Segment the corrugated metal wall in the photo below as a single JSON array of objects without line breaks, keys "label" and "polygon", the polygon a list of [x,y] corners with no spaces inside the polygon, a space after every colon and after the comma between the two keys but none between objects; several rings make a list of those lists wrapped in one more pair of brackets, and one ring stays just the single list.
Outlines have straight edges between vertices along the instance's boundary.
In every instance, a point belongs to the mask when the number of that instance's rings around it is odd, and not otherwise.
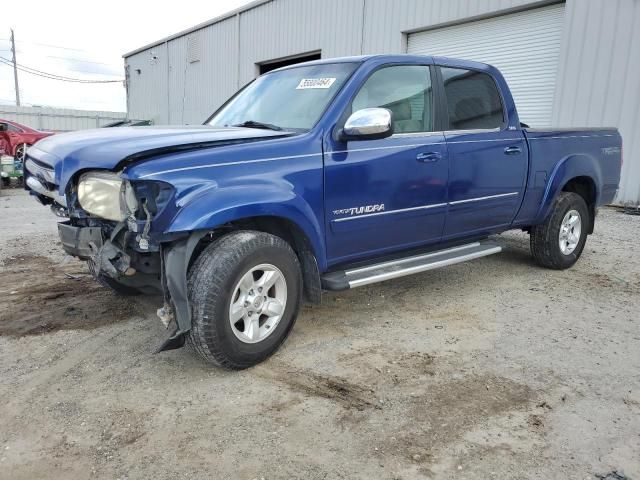
[{"label": "corrugated metal wall", "polygon": [[[157,123],[200,123],[241,86],[257,76],[259,63],[320,51],[323,58],[371,53],[402,53],[406,51],[406,31],[533,4],[550,3],[544,1],[518,0],[489,0],[469,2],[465,0],[322,0],[274,0],[262,2],[235,15],[128,56],[125,60],[128,70],[128,112],[137,118],[148,118]],[[200,35],[202,57],[199,62],[190,63],[187,54],[188,39]]]},{"label": "corrugated metal wall", "polygon": [[[322,58],[373,53],[405,53],[407,46],[407,33],[421,29],[433,28],[525,8],[533,8],[556,2],[523,0],[272,0],[258,2],[247,9],[216,23],[210,24],[132,54],[125,59],[128,69],[128,105],[130,116],[152,120],[156,123],[200,123],[241,86],[257,75],[259,63],[321,50]],[[640,52],[640,0],[568,0],[553,114],[553,126],[592,126],[611,125],[620,127],[625,143],[625,162],[619,200],[640,203],[640,90],[637,86]],[[201,59],[192,63],[188,44],[194,35],[199,37]]]},{"label": "corrugated metal wall", "polygon": [[362,34],[363,0],[323,0],[319,1],[297,0],[278,0],[263,4],[240,15],[240,78],[242,85],[257,76],[256,64],[270,60],[321,50],[323,58],[352,55],[359,55],[361,51]]},{"label": "corrugated metal wall", "polygon": [[[169,71],[169,113],[168,122],[172,124],[201,123],[225,100],[237,90],[238,83],[237,38],[236,18],[232,17],[215,25],[176,39],[168,43]],[[190,44],[192,52],[190,56],[189,48]],[[199,92],[195,96],[192,92]]]},{"label": "corrugated metal wall", "polygon": [[125,112],[91,111],[41,107],[30,107],[24,106],[18,107],[10,105],[0,105],[0,118],[17,122],[24,125],[40,130],[53,131],[67,131],[96,128],[128,117]]},{"label": "corrugated metal wall", "polygon": [[618,202],[640,204],[640,0],[569,0],[567,4],[565,29],[560,61],[560,68],[555,95],[554,126],[617,126],[623,136],[624,162]]},{"label": "corrugated metal wall", "polygon": [[[409,34],[407,52],[419,54],[446,56],[489,63],[498,68],[505,77],[515,101],[520,121],[533,127],[550,125],[554,107],[554,98],[564,26],[564,4],[557,4],[505,15],[493,16],[480,20]],[[470,36],[475,41],[469,42]]]},{"label": "corrugated metal wall", "polygon": [[530,4],[538,4],[542,2],[527,0],[434,0],[430,1],[418,0],[366,0],[365,7],[365,26],[363,36],[363,54],[384,53],[404,53],[406,49],[406,36],[402,33],[408,31],[427,28],[442,24],[457,22],[461,20],[481,16]]},{"label": "corrugated metal wall", "polygon": [[[138,54],[127,58],[125,64],[125,70],[127,78],[127,109],[131,117],[152,120],[154,124],[169,124],[168,114],[169,110],[168,99],[168,43],[162,43]],[[204,89],[200,87],[197,94],[200,95]]]}]

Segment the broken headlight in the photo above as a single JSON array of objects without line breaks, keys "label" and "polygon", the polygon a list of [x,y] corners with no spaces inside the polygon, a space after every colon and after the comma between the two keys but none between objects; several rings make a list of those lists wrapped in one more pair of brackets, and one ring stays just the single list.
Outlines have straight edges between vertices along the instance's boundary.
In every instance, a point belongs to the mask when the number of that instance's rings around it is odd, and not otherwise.
[{"label": "broken headlight", "polygon": [[124,180],[121,190],[121,195],[120,200],[122,213],[125,218],[132,216],[134,216],[138,208],[138,201],[134,189],[132,185],[128,180]]},{"label": "broken headlight", "polygon": [[119,175],[111,172],[105,172],[98,171],[82,174],[78,183],[78,200],[82,208],[87,212],[93,215],[109,220],[118,221],[124,221],[127,217],[129,212],[134,212],[137,208],[137,200],[129,182],[124,181]]}]

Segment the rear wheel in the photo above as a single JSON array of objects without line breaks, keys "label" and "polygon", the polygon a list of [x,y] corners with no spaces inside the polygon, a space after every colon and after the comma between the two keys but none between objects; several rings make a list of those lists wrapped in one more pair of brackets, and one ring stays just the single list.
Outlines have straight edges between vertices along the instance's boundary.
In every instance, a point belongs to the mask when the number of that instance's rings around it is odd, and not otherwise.
[{"label": "rear wheel", "polygon": [[566,269],[575,264],[584,249],[587,237],[587,229],[590,222],[589,210],[583,198],[578,194],[571,192],[561,192],[556,200],[552,211],[545,223],[532,227],[530,238],[531,251],[534,259],[541,266],[553,269]]},{"label": "rear wheel", "polygon": [[263,361],[276,351],[288,336],[296,320],[301,299],[302,279],[299,262],[295,253],[285,241],[273,235],[255,231],[238,231],[220,238],[205,249],[190,269],[188,285],[192,319],[192,327],[189,338],[196,351],[206,360],[218,366],[231,369],[243,369]]}]

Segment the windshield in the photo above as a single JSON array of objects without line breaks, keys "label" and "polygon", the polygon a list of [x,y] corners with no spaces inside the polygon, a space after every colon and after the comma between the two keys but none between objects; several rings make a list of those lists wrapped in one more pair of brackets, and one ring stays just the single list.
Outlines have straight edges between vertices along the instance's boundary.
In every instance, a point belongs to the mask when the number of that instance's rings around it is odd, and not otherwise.
[{"label": "windshield", "polygon": [[258,78],[239,93],[206,123],[213,126],[244,126],[254,128],[260,128],[294,130],[309,130],[316,124],[332,99],[358,65],[354,63],[336,63],[304,66],[268,73]]}]

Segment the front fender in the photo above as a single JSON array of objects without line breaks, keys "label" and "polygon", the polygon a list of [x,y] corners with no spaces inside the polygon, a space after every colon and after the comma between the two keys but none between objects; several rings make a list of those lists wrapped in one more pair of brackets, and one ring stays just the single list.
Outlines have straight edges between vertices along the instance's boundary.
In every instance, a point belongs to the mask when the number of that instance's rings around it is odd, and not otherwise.
[{"label": "front fender", "polygon": [[219,189],[217,185],[209,185],[194,195],[189,195],[188,201],[178,203],[181,207],[165,230],[165,234],[210,230],[230,222],[255,217],[279,217],[293,222],[303,231],[311,243],[319,265],[326,265],[322,230],[318,221],[318,216],[309,203],[292,189],[290,184],[284,185],[257,182],[251,185],[226,186]]},{"label": "front fender", "polygon": [[594,182],[596,190],[596,205],[600,205],[600,200],[602,180],[602,172],[601,167],[597,160],[590,156],[585,154],[577,154],[568,156],[559,161],[554,168],[546,185],[545,191],[536,216],[536,223],[543,223],[551,212],[555,200],[557,196],[571,179],[578,177],[590,177]]}]

